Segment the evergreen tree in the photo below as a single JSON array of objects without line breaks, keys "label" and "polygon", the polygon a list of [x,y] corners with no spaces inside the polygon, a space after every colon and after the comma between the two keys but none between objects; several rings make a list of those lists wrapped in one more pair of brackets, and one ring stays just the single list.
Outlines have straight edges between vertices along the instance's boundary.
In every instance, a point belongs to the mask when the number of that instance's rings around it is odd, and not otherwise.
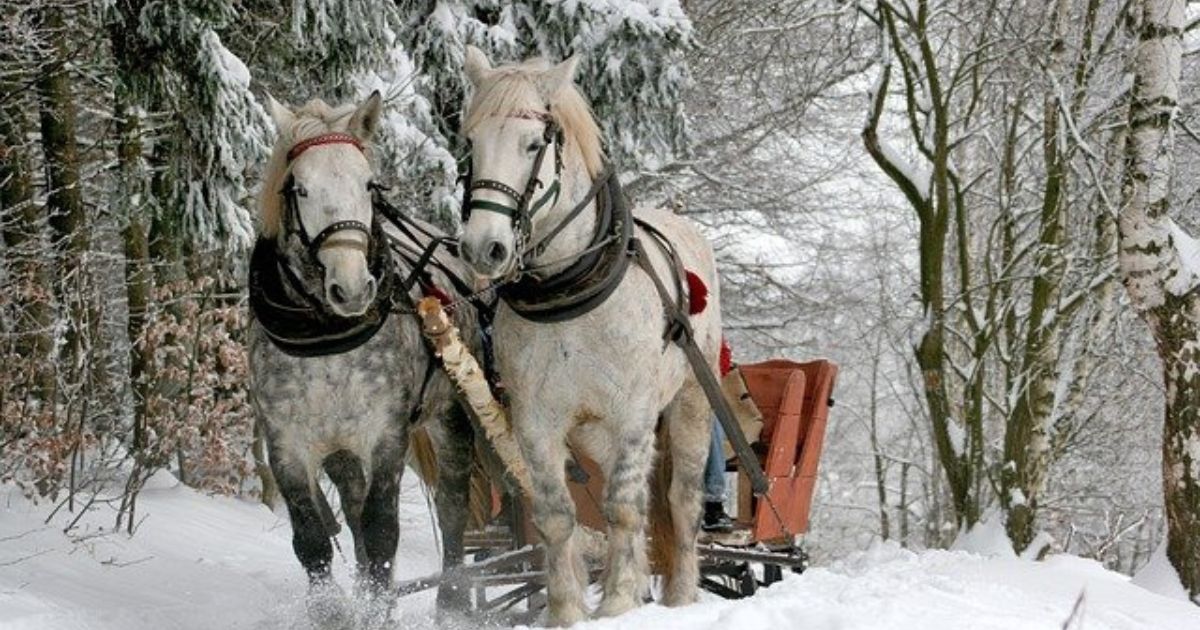
[{"label": "evergreen tree", "polygon": [[577,80],[591,103],[608,142],[607,149],[611,160],[623,169],[651,168],[662,160],[686,149],[681,95],[689,80],[683,54],[691,39],[691,25],[677,2],[614,2],[606,0],[588,0],[577,2],[501,2],[485,0],[459,0],[446,2],[411,2],[402,9],[407,26],[401,31],[406,46],[419,69],[418,91],[426,96],[439,141],[453,155],[463,155],[466,146],[457,133],[468,83],[463,68],[465,45],[476,45],[499,61],[517,61],[537,55],[556,61],[574,54],[581,57]]},{"label": "evergreen tree", "polygon": [[198,251],[227,246],[237,252],[245,251],[253,240],[250,181],[267,155],[269,120],[258,100],[250,91],[251,73],[245,64],[224,45],[218,31],[234,24],[240,18],[233,2],[215,0],[200,2],[177,0],[147,4],[140,12],[140,33],[158,57],[154,72],[155,100],[171,112],[170,136],[164,139],[169,147],[168,170],[156,222],[169,227],[155,236],[178,239]]}]

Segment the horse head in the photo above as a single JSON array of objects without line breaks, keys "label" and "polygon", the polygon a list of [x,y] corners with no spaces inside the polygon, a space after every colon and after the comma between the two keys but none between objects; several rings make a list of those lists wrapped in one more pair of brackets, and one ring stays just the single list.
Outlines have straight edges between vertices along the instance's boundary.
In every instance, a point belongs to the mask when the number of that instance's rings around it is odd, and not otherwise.
[{"label": "horse head", "polygon": [[603,159],[598,128],[585,101],[573,85],[577,61],[575,56],[553,66],[539,60],[494,68],[482,52],[474,47],[467,47],[465,70],[474,88],[464,123],[464,133],[471,144],[471,172],[463,212],[463,231],[460,241],[463,257],[478,275],[493,279],[502,277],[520,268],[540,234],[569,206],[558,201],[571,199],[571,188],[576,176],[594,176],[602,169]]},{"label": "horse head", "polygon": [[373,207],[372,200],[373,170],[364,151],[377,127],[381,111],[381,97],[377,91],[360,104],[331,107],[316,99],[295,111],[268,96],[268,105],[279,134],[262,192],[263,236],[275,237],[278,250],[296,276],[309,286],[310,295],[321,299],[331,312],[344,318],[362,315],[375,300],[378,279],[372,276],[368,256],[372,243]]}]

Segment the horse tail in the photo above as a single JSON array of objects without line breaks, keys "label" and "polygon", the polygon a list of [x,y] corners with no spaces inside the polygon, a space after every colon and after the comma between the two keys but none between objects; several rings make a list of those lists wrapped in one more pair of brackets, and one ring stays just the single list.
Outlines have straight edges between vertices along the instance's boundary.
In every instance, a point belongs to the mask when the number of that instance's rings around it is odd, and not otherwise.
[{"label": "horse tail", "polygon": [[436,450],[428,431],[423,427],[415,427],[410,431],[409,440],[409,452],[412,464],[418,476],[426,486],[432,488],[437,486],[438,480],[438,468]]},{"label": "horse tail", "polygon": [[658,456],[651,474],[650,487],[649,529],[651,538],[649,552],[649,557],[653,571],[665,576],[672,576],[679,556],[679,543],[673,520],[669,496],[672,473],[672,460],[669,445],[669,436],[668,423],[660,419],[656,433],[655,450]]}]

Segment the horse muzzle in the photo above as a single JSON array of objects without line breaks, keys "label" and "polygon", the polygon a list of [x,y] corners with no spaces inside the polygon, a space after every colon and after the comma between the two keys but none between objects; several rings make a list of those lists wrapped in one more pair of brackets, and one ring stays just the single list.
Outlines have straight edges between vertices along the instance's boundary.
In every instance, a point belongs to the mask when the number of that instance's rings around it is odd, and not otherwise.
[{"label": "horse muzzle", "polygon": [[503,275],[512,267],[514,254],[511,247],[501,238],[469,239],[460,240],[460,248],[462,257],[478,275],[491,279],[497,278]]}]

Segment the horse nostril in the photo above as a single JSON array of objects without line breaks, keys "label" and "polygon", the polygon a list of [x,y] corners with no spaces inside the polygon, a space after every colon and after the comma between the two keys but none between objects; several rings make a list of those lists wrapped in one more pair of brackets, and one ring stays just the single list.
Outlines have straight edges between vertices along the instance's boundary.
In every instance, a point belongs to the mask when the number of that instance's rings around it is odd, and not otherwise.
[{"label": "horse nostril", "polygon": [[508,253],[505,245],[498,241],[493,241],[488,248],[488,256],[490,263],[497,264],[504,262],[507,258]]},{"label": "horse nostril", "polygon": [[334,303],[341,305],[347,303],[347,298],[340,285],[335,284],[331,284],[329,291],[330,297]]}]

